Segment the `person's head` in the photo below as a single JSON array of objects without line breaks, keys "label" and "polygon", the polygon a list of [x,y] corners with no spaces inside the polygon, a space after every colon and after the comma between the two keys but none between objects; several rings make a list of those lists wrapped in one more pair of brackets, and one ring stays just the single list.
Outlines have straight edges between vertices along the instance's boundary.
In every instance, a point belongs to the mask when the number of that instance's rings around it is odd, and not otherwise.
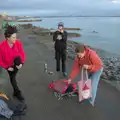
[{"label": "person's head", "polygon": [[59,23],[58,24],[58,28],[59,30],[63,30],[64,26],[65,25],[61,22]]},{"label": "person's head", "polygon": [[80,44],[76,46],[75,51],[77,54],[77,56],[81,58],[84,57],[85,53],[85,45],[84,44]]},{"label": "person's head", "polygon": [[8,39],[9,43],[13,44],[14,42],[15,44],[16,38],[17,28],[16,27],[8,26],[6,30],[5,31],[4,35],[7,41]]}]

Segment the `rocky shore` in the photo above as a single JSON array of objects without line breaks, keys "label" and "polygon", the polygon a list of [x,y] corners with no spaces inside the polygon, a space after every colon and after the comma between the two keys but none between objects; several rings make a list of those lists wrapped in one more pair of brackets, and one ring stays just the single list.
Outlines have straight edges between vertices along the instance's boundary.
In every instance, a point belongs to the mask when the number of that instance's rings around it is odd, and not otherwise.
[{"label": "rocky shore", "polygon": [[[104,69],[101,79],[104,80],[114,86],[119,90],[120,90],[120,56],[115,54],[110,53],[100,49],[94,48],[91,49],[93,49],[97,52],[103,61],[104,65]],[[52,43],[52,34],[50,34],[51,32],[51,30],[43,28],[35,27],[29,24],[30,25],[21,25],[25,28],[29,28],[32,29],[33,34],[38,35],[46,38],[43,39],[46,39],[45,44],[47,44],[47,42],[46,42],[49,37],[49,41],[48,39],[49,43],[51,39],[51,45]],[[75,57],[75,51],[74,53],[75,47],[78,43],[79,45],[79,43],[69,40],[68,41],[68,46],[67,51],[68,55],[68,59],[72,59],[72,61]],[[74,37],[72,36],[70,36],[69,32],[68,35],[70,40],[70,37]],[[89,47],[91,48],[90,46]]]},{"label": "rocky shore", "polygon": [[[50,29],[42,28],[34,26],[31,25],[33,24],[22,24],[21,26],[25,28],[26,29],[32,28],[32,31],[35,33],[33,34],[45,36],[48,35],[53,35],[53,34],[55,30],[55,29],[50,28],[52,29]],[[74,32],[68,32],[68,37],[71,37],[69,38],[74,37],[78,37],[82,36],[78,33]],[[66,30],[80,30],[77,28],[66,28]]]}]

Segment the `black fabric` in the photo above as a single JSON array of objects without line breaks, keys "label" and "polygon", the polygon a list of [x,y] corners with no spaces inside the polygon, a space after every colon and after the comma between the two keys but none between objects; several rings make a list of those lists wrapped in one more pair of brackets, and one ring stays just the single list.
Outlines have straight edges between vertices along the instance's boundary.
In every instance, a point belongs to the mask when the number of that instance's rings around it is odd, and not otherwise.
[{"label": "black fabric", "polygon": [[72,85],[73,84],[70,84],[67,89],[66,92],[66,93],[73,92],[73,88],[74,89]]},{"label": "black fabric", "polygon": [[21,58],[19,56],[14,59],[14,64],[19,66],[22,62]]},{"label": "black fabric", "polygon": [[18,98],[20,101],[24,101],[25,100],[21,92],[15,91],[14,94],[14,96]]},{"label": "black fabric", "polygon": [[19,92],[20,91],[18,85],[17,84],[16,77],[18,70],[17,68],[14,68],[14,71],[8,71],[9,77],[10,77],[10,81],[12,85],[14,92]]},{"label": "black fabric", "polygon": [[60,60],[62,63],[62,72],[66,72],[66,51],[62,51],[62,52],[55,51],[56,65],[56,71],[60,71]]},{"label": "black fabric", "polygon": [[16,65],[20,65],[21,63],[21,58],[19,56],[15,58],[14,61],[14,67],[13,65],[14,71],[8,71],[9,77],[10,77],[10,81],[12,85],[13,89],[15,93],[20,92],[19,88],[17,84],[16,77],[18,70],[16,66]]},{"label": "black fabric", "polygon": [[16,114],[20,114],[22,112],[26,109],[27,109],[27,105],[26,104],[21,102],[22,103],[16,103],[18,104],[11,103],[10,109],[14,111],[14,116]]},{"label": "black fabric", "polygon": [[[67,46],[67,42],[66,44],[67,40],[67,32],[65,31],[62,33],[58,31],[56,31],[53,36],[53,40],[55,43],[55,50],[60,52],[66,50]],[[58,36],[61,36],[61,39],[58,39]]]},{"label": "black fabric", "polygon": [[18,102],[14,101],[9,98],[9,100],[8,100],[5,98],[1,96],[0,95],[0,99],[4,101],[8,106],[9,110],[10,108],[14,113],[14,115],[20,115],[24,113],[25,115],[25,109],[27,109],[27,105],[23,102]]}]

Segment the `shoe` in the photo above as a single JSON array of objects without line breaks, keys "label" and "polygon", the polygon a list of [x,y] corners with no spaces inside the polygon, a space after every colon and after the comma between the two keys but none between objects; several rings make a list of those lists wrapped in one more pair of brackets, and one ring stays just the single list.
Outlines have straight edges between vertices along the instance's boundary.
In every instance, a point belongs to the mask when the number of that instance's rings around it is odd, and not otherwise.
[{"label": "shoe", "polygon": [[22,110],[24,111],[14,111],[13,116],[14,116],[26,115],[26,110]]},{"label": "shoe", "polygon": [[67,77],[67,73],[65,72],[63,72],[63,76],[66,77]]},{"label": "shoe", "polygon": [[60,72],[60,70],[56,69],[57,72]]},{"label": "shoe", "polygon": [[18,100],[23,101],[25,100],[20,91],[18,92],[14,92],[14,95]]},{"label": "shoe", "polygon": [[27,109],[27,104],[23,102],[21,103],[16,106],[16,110],[14,111],[20,111],[21,112]]}]

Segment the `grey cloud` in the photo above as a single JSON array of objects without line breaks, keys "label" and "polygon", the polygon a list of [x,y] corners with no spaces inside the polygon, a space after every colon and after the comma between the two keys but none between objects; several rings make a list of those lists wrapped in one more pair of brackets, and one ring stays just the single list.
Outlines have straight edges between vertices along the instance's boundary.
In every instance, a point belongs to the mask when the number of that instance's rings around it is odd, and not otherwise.
[{"label": "grey cloud", "polygon": [[111,6],[112,8],[113,4],[110,5],[109,2],[111,1],[107,0],[72,0],[74,1],[66,0],[59,0],[61,1],[53,0],[24,0],[24,2],[23,2],[20,0],[8,0],[5,2],[2,0],[4,2],[1,2],[0,7],[2,9],[21,9],[19,8],[26,9],[48,9],[46,8],[51,9],[68,9],[75,8],[77,9],[81,7],[95,7],[95,9],[97,5],[97,8],[101,8],[103,6],[101,5],[107,6]]},{"label": "grey cloud", "polygon": [[6,4],[4,3],[0,4],[0,8],[3,9],[68,9],[72,6],[69,6],[65,7],[66,4],[63,3],[62,5],[62,3],[58,4],[57,2],[53,0],[55,2],[48,2],[44,1],[40,2],[32,2],[34,1],[27,3],[28,2],[23,3],[22,1],[22,3],[18,2],[19,3],[15,2],[9,2]]},{"label": "grey cloud", "polygon": [[17,11],[21,11],[23,13],[29,12],[28,13],[33,11],[40,12],[40,10],[43,11],[49,12],[49,11],[54,13],[55,11],[57,12],[61,11],[62,13],[65,12],[66,14],[75,13],[77,12],[79,14],[84,13],[88,13],[92,12],[94,13],[98,12],[99,14],[100,9],[103,13],[103,10],[117,10],[119,9],[120,11],[120,4],[114,4],[110,1],[112,0],[72,0],[74,1],[70,0],[59,0],[61,1],[53,0],[24,0],[24,2],[21,0],[0,0],[1,4],[0,2],[0,10],[4,10],[13,11],[17,13]]}]

